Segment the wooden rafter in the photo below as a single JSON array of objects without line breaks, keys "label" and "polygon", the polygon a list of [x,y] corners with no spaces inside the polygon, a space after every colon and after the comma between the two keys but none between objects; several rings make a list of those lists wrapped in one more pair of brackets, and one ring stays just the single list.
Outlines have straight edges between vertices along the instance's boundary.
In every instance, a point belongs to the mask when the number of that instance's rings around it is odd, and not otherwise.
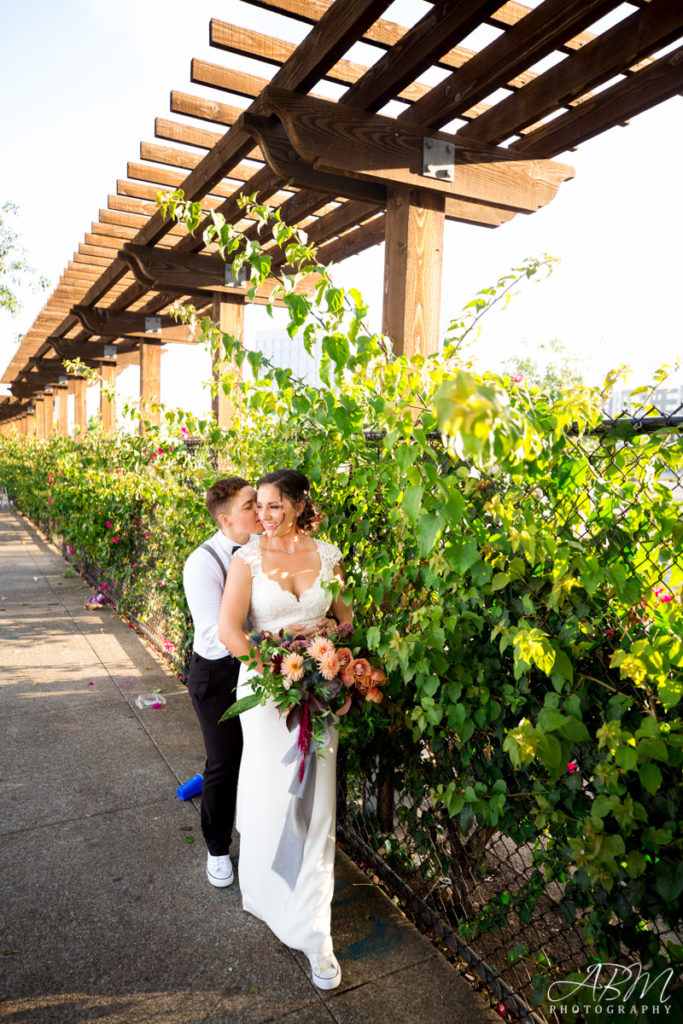
[{"label": "wooden rafter", "polygon": [[[142,142],[140,160],[128,164],[128,179],[121,180],[69,261],[55,289],[8,365],[4,379],[36,379],[55,367],[40,359],[54,359],[54,341],[84,346],[93,357],[93,333],[71,313],[73,304],[105,308],[115,324],[115,316],[162,316],[177,296],[191,293],[202,310],[214,302],[210,284],[201,292],[197,279],[134,275],[126,252],[139,246],[169,266],[198,268],[192,259],[218,260],[201,240],[205,221],[192,236],[159,215],[156,194],[180,187],[208,213],[216,210],[257,238],[236,201],[243,191],[280,207],[283,219],[304,226],[324,261],[341,259],[389,237],[392,260],[400,250],[390,218],[402,217],[416,229],[415,246],[439,245],[439,216],[494,227],[547,201],[570,173],[553,169],[550,159],[683,89],[681,48],[658,58],[658,52],[683,37],[683,5],[675,0],[634,0],[631,13],[606,30],[588,31],[603,15],[620,8],[618,0],[543,0],[532,8],[519,3],[482,0],[437,0],[410,29],[383,18],[388,2],[373,0],[246,0],[252,4],[314,25],[300,46],[212,19],[209,39],[216,52],[245,55],[260,61],[265,73],[247,73],[205,61],[193,61],[191,77],[216,93],[199,97],[175,90],[171,94],[170,113],[195,120],[194,125],[160,117],[155,122],[156,143]],[[417,158],[425,136],[443,140],[446,134],[457,155],[453,185],[425,177]],[[491,25],[499,35],[477,52],[463,44],[478,25]],[[315,92],[322,78],[346,87],[338,103],[316,102]],[[358,39],[379,51],[377,60],[364,66],[348,51]],[[389,101],[399,101],[404,109],[397,119],[373,120]],[[434,87],[422,75],[432,67],[448,74]],[[270,242],[266,246],[277,268],[286,257]],[[553,54],[565,56],[542,72],[538,61]],[[222,102],[222,93],[242,97],[248,104]],[[441,133],[441,126],[457,120],[456,131]],[[428,196],[441,197],[428,215]],[[134,352],[119,350],[120,359],[134,358]],[[120,345],[136,345],[135,336]]]}]

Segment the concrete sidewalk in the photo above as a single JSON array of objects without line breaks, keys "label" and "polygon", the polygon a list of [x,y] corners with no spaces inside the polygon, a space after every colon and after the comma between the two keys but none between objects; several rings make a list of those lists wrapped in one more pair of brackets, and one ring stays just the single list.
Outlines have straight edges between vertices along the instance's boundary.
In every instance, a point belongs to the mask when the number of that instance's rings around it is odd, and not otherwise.
[{"label": "concrete sidewalk", "polygon": [[[281,944],[263,924],[242,911],[238,885],[218,891],[207,883],[197,800],[187,804],[176,799],[176,786],[203,768],[201,736],[186,690],[109,606],[91,613],[82,606],[92,592],[79,577],[65,578],[66,562],[17,514],[0,512],[0,697],[3,737],[0,755],[1,872],[0,889],[0,1021],[18,1024],[95,1021],[99,1024],[331,1024],[494,1024],[499,1018],[431,945],[340,851],[338,855],[332,931],[343,974],[342,987],[324,995],[312,985],[306,959]],[[133,703],[139,694],[160,689],[168,702],[160,709],[138,710]]]}]

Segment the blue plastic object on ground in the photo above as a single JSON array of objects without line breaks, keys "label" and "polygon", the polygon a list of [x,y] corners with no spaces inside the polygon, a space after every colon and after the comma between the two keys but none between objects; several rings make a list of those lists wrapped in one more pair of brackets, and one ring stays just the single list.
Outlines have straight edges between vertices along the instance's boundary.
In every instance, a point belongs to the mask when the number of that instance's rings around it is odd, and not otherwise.
[{"label": "blue plastic object on ground", "polygon": [[182,800],[188,800],[202,793],[203,778],[201,774],[197,774],[177,788],[177,797]]}]

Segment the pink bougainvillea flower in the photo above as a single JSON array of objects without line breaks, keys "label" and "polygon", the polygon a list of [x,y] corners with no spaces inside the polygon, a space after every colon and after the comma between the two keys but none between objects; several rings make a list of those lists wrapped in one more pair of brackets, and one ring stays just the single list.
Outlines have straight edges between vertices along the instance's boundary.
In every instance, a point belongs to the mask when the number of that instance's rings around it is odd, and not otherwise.
[{"label": "pink bougainvillea flower", "polygon": [[312,658],[318,660],[322,659],[324,655],[334,652],[334,645],[327,639],[317,634],[307,646],[308,652]]},{"label": "pink bougainvillea flower", "polygon": [[291,652],[282,660],[282,673],[292,682],[300,681],[303,677],[304,673],[304,664],[302,656],[295,652]]},{"label": "pink bougainvillea flower", "polygon": [[52,499],[50,496],[47,500],[47,504],[52,503]]},{"label": "pink bougainvillea flower", "polygon": [[567,762],[567,770],[569,774],[575,773],[578,769],[577,762],[573,761]]},{"label": "pink bougainvillea flower", "polygon": [[325,653],[319,660],[319,670],[325,680],[330,681],[336,678],[340,669],[339,662],[335,651],[333,650]]},{"label": "pink bougainvillea flower", "polygon": [[184,426],[183,425],[180,429],[181,436],[184,438],[189,437],[189,430]]},{"label": "pink bougainvillea flower", "polygon": [[94,681],[89,681],[88,684],[90,686],[94,686]]},{"label": "pink bougainvillea flower", "polygon": [[107,528],[111,528],[112,524],[111,521],[107,520],[105,524],[106,529]]},{"label": "pink bougainvillea flower", "polygon": [[159,702],[157,701],[152,704],[152,708],[156,709],[160,709],[162,706],[163,705]]},{"label": "pink bougainvillea flower", "polygon": [[145,532],[145,537],[148,538],[150,537],[150,533],[148,531],[146,534]]},{"label": "pink bougainvillea flower", "polygon": [[117,537],[113,537],[112,540],[113,543],[117,543],[119,542],[119,538]]},{"label": "pink bougainvillea flower", "polygon": [[524,374],[520,372],[519,372],[512,377],[512,381],[515,383],[519,383],[523,382],[524,378]]}]

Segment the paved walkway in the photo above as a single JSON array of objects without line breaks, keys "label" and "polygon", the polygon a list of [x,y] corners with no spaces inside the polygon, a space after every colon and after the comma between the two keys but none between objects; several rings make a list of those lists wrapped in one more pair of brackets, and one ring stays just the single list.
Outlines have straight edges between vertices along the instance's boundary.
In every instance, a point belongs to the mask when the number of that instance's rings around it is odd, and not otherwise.
[{"label": "paved walkway", "polygon": [[[199,827],[198,801],[183,803],[176,798],[176,786],[203,768],[201,738],[186,690],[110,607],[86,612],[84,602],[91,592],[79,577],[65,577],[66,563],[19,515],[0,511],[0,702],[3,740],[0,749],[0,1023],[31,1024],[95,1021],[99,1024],[375,1024],[492,1024],[499,1019],[449,964],[343,854],[338,851],[333,919],[334,944],[344,973],[341,988],[322,995],[311,983],[306,960],[280,943],[263,924],[243,912],[237,886],[217,891],[205,881],[205,849]],[[136,696],[159,688],[168,702],[160,709],[137,710]]]}]

